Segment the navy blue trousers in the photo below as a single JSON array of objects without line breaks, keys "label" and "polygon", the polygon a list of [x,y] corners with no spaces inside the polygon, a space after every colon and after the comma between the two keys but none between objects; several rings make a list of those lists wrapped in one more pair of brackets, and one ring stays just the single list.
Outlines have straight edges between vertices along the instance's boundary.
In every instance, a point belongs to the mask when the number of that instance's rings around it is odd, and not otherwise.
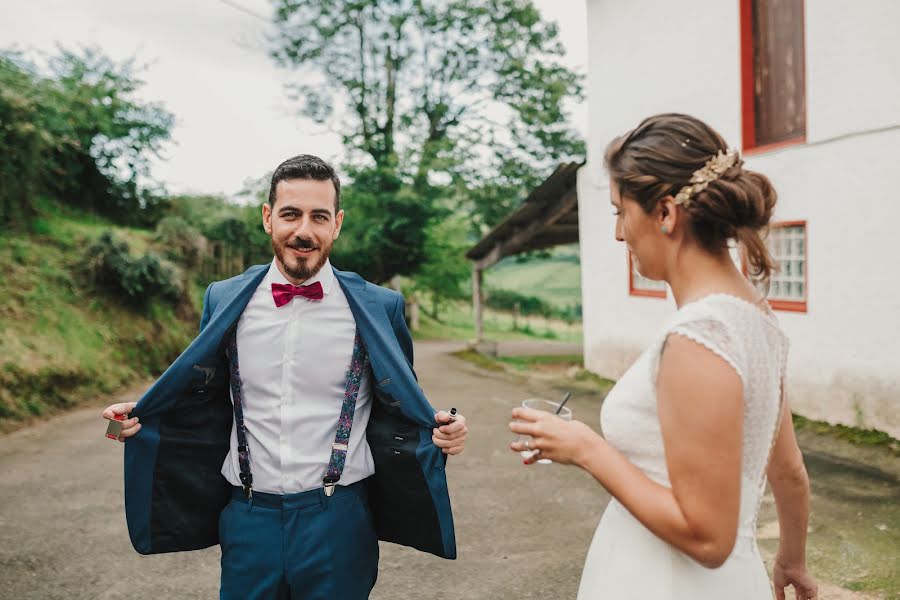
[{"label": "navy blue trousers", "polygon": [[221,600],[318,599],[365,600],[376,582],[378,561],[378,543],[366,495],[365,481],[345,486],[338,485],[332,497],[326,497],[322,488],[297,494],[281,495],[254,492],[252,502],[248,502],[240,488],[235,488],[231,501],[221,513],[219,524],[222,570],[220,596]]}]

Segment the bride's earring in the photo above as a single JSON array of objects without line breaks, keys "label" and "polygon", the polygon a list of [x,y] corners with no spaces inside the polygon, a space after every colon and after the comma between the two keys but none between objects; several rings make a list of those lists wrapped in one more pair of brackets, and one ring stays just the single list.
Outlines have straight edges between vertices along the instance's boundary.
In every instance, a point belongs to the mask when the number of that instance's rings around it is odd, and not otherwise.
[{"label": "bride's earring", "polygon": [[668,234],[669,232],[668,228],[666,225],[662,225],[661,230],[662,233],[664,234]]}]

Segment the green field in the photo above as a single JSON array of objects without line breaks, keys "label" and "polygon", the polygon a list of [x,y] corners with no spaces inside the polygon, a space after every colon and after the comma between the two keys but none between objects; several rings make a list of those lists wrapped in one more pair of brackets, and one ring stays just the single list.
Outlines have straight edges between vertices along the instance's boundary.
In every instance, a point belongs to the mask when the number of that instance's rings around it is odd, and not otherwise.
[{"label": "green field", "polygon": [[[580,322],[567,323],[556,319],[545,319],[541,317],[519,317],[514,328],[512,313],[485,309],[483,317],[484,337],[495,341],[514,340],[542,339],[578,343],[582,341],[582,330]],[[474,322],[471,304],[467,302],[456,302],[441,310],[439,322],[420,311],[420,328],[412,334],[417,339],[442,339],[471,340],[475,338]]]},{"label": "green field", "polygon": [[484,272],[486,289],[505,289],[515,291],[525,295],[535,296],[557,308],[561,309],[581,304],[581,282],[579,253],[577,244],[552,249],[550,257],[522,260],[515,257],[509,257]]},{"label": "green field", "polygon": [[[570,245],[551,249],[549,256],[509,257],[484,272],[486,296],[490,296],[491,290],[509,290],[525,296],[536,297],[559,311],[581,306],[580,269],[578,245]],[[535,315],[521,315],[514,319],[511,312],[485,307],[483,316],[484,337],[494,340],[529,339],[546,339],[577,343],[582,341],[582,328],[580,320],[569,321]],[[470,300],[447,303],[441,310],[436,321],[421,311],[421,328],[413,334],[419,339],[455,339],[466,340],[475,338],[473,312]]]}]

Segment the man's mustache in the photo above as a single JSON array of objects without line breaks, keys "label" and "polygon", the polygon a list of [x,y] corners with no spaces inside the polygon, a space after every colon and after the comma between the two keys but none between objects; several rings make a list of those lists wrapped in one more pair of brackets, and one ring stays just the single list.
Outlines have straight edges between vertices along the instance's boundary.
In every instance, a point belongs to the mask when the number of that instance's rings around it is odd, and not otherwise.
[{"label": "man's mustache", "polygon": [[302,250],[317,249],[320,247],[311,240],[300,238],[296,238],[285,245],[289,247],[298,250]]}]

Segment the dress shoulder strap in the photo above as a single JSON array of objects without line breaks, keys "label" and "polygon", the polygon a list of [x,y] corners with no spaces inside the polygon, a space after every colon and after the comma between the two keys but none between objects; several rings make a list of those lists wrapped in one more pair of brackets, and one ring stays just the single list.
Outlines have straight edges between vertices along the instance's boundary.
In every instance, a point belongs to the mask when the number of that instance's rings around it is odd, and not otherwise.
[{"label": "dress shoulder strap", "polygon": [[689,339],[719,356],[734,369],[742,381],[746,381],[746,363],[737,315],[732,312],[733,307],[721,306],[715,303],[703,300],[683,306],[667,322],[652,351],[651,370],[650,374],[655,385],[658,374],[659,363],[671,335],[679,335]]}]

